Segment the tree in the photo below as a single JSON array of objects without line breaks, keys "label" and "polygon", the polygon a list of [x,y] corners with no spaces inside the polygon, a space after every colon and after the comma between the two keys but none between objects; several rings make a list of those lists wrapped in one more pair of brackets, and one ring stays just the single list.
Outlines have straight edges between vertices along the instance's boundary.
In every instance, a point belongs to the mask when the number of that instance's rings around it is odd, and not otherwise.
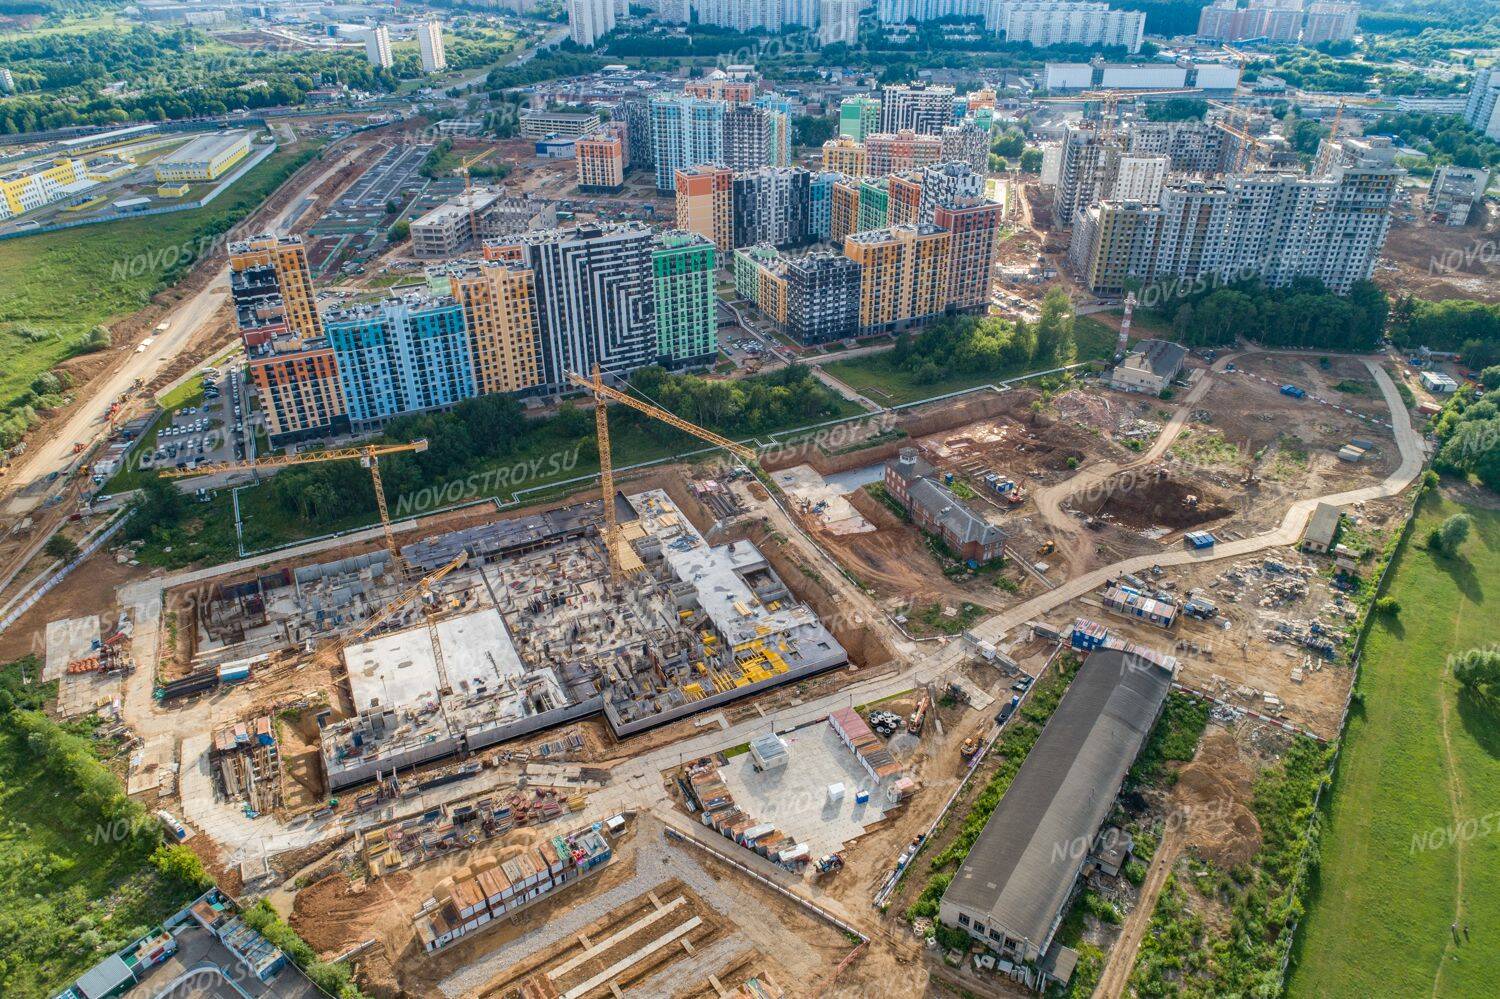
[{"label": "tree", "polygon": [[1451,554],[1456,553],[1469,536],[1471,525],[1471,520],[1466,514],[1458,513],[1447,518],[1439,529],[1442,545],[1442,550]]},{"label": "tree", "polygon": [[1487,390],[1494,390],[1500,387],[1500,365],[1495,365],[1485,368],[1479,375],[1479,383]]},{"label": "tree", "polygon": [[399,243],[406,240],[409,236],[410,228],[410,221],[405,219],[400,219],[390,226],[387,233],[387,238],[390,243]]},{"label": "tree", "polygon": [[1042,164],[1042,153],[1040,149],[1028,148],[1022,152],[1020,160],[1020,168],[1022,173],[1036,173],[1040,171]]},{"label": "tree", "polygon": [[49,538],[44,546],[44,552],[51,557],[65,561],[70,561],[77,556],[80,550],[77,544],[61,533],[56,533]]},{"label": "tree", "polygon": [[212,886],[214,882],[195,853],[188,847],[181,845],[161,846],[151,854],[150,861],[161,875],[186,890],[199,893]]},{"label": "tree", "polygon": [[1474,648],[1459,654],[1453,658],[1453,675],[1465,688],[1473,692],[1490,694],[1500,681],[1500,650]]}]

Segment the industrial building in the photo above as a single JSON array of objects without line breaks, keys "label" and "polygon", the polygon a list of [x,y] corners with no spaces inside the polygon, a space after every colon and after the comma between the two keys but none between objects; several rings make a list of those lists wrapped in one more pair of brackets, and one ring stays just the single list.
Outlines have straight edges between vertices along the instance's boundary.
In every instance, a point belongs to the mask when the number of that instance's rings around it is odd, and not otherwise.
[{"label": "industrial building", "polygon": [[251,132],[214,132],[209,135],[201,135],[176,150],[166,154],[153,162],[153,171],[156,176],[156,183],[184,183],[195,180],[215,180],[251,153]]},{"label": "industrial building", "polygon": [[520,134],[528,138],[547,138],[552,137],[577,139],[598,133],[601,123],[598,113],[590,111],[577,111],[546,109],[523,109],[520,114]]},{"label": "industrial building", "polygon": [[1094,863],[1102,826],[1129,771],[1163,708],[1173,678],[1171,669],[1133,653],[1103,648],[1089,654],[942,897],[937,918],[946,925],[960,929],[1003,958],[1017,962],[1017,969],[1034,989],[1069,981],[1078,955],[1054,939],[1079,879]]},{"label": "industrial building", "polygon": [[479,219],[503,198],[502,192],[495,189],[476,187],[432,209],[409,223],[413,254],[420,259],[438,259],[452,256],[474,244],[476,237],[475,229],[480,228]]},{"label": "industrial building", "polygon": [[[469,752],[553,725],[601,712],[616,735],[621,737],[847,663],[847,654],[809,608],[798,602],[753,543],[712,546],[703,540],[664,493],[654,491],[616,500],[627,538],[647,568],[626,581],[613,575],[598,539],[598,503],[474,527],[404,547],[403,558],[423,572],[450,562],[457,551],[469,553],[468,567],[445,582],[443,605],[452,612],[348,646],[342,653],[357,714],[325,726],[321,754],[330,789],[351,786],[402,769]],[[320,593],[335,593],[348,575],[317,576]],[[366,591],[381,569],[373,564],[360,572]]]},{"label": "industrial building", "polygon": [[1006,536],[1003,530],[972,510],[967,504],[943,484],[937,471],[919,457],[916,448],[902,448],[896,461],[886,462],[883,482],[887,491],[910,515],[919,528],[939,538],[962,560],[976,564],[984,564],[1004,556]]}]

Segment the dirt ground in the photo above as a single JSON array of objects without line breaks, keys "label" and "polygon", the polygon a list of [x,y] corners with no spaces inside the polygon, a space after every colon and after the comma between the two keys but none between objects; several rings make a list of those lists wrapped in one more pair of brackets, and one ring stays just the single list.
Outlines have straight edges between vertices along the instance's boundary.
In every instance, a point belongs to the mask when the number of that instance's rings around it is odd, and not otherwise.
[{"label": "dirt ground", "polygon": [[1497,252],[1497,242],[1500,238],[1500,207],[1488,201],[1483,207],[1484,218],[1480,221],[1478,210],[1471,213],[1470,224],[1457,228],[1426,223],[1392,225],[1374,280],[1392,294],[1405,293],[1431,299],[1470,299],[1492,303],[1500,302],[1500,256]]},{"label": "dirt ground", "polygon": [[1084,512],[1094,517],[1107,517],[1124,527],[1141,529],[1165,526],[1174,530],[1195,528],[1230,515],[1233,509],[1224,503],[1226,498],[1212,489],[1188,479],[1174,477],[1164,466],[1144,474],[1118,476],[1106,482],[1096,492],[1097,498],[1079,505]]}]

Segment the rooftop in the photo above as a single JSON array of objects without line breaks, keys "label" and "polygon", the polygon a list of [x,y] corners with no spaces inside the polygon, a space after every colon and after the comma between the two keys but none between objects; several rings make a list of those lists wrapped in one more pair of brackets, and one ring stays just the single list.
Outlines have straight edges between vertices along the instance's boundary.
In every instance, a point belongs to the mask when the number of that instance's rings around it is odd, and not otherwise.
[{"label": "rooftop", "polygon": [[1090,653],[943,896],[944,900],[972,912],[988,914],[987,924],[1040,950],[1045,950],[1087,854],[1167,696],[1172,677],[1169,670],[1123,651],[1103,650]]}]

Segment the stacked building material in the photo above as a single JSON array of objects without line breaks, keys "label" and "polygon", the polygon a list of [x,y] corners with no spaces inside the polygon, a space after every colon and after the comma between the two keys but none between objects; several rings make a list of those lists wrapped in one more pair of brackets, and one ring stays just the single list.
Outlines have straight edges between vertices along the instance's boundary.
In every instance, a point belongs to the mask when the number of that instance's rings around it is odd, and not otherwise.
[{"label": "stacked building material", "polygon": [[571,883],[601,867],[612,858],[612,849],[602,834],[590,826],[570,834],[552,837],[502,862],[492,856],[457,870],[445,895],[431,899],[415,917],[415,930],[426,951],[434,952],[495,920],[513,915],[542,896]]},{"label": "stacked building material", "polygon": [[877,784],[883,784],[887,779],[900,778],[904,772],[900,764],[896,762],[879,738],[874,734],[862,718],[852,708],[841,708],[828,715],[829,723],[844,744],[850,748],[862,766]]}]

